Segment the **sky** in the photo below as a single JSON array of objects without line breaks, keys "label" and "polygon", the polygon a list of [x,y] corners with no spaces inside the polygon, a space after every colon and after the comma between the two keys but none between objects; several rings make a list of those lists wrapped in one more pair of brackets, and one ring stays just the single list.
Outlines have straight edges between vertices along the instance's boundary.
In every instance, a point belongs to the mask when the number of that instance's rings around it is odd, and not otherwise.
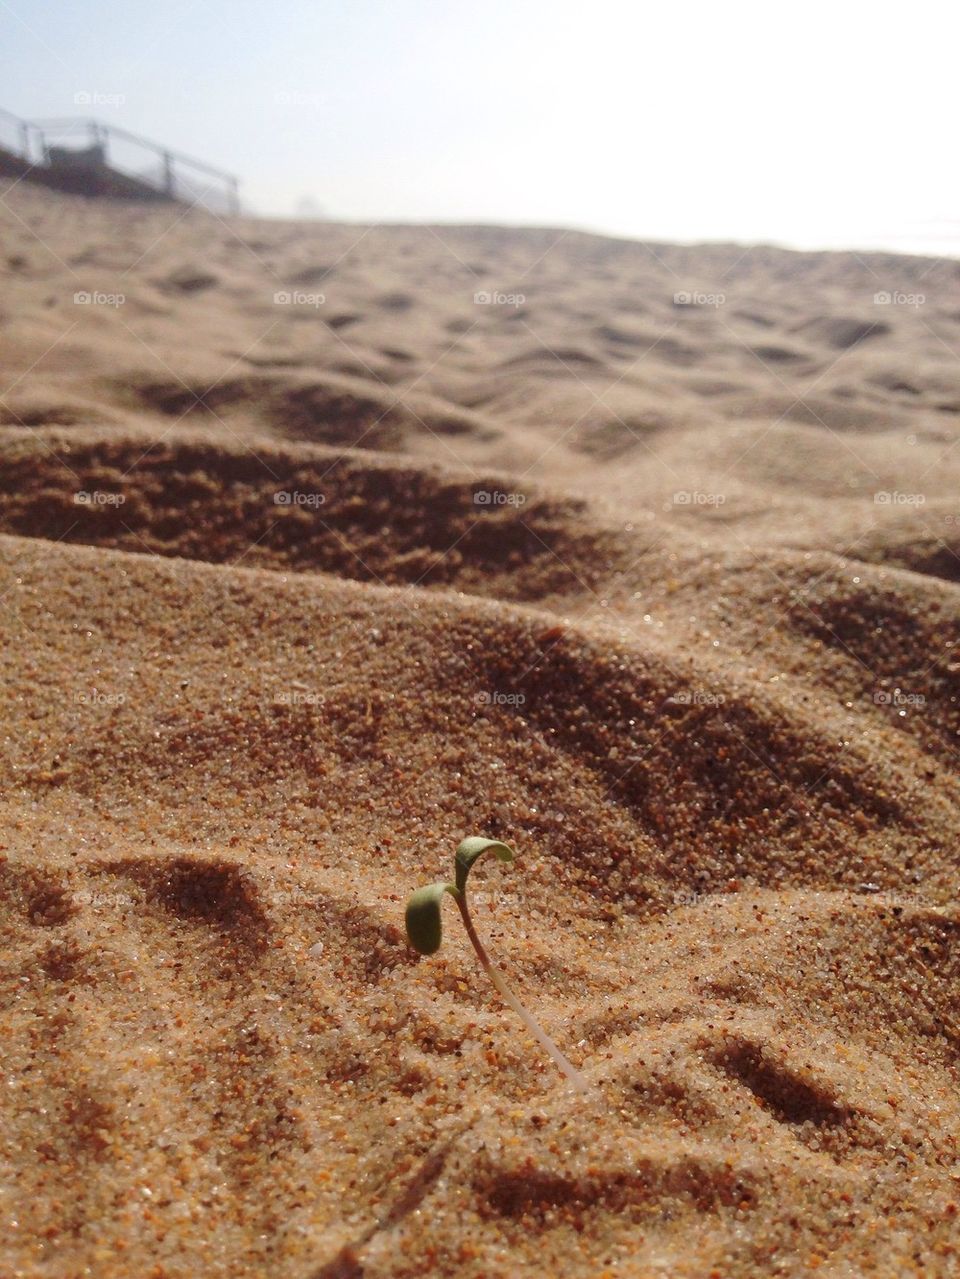
[{"label": "sky", "polygon": [[0,107],[31,119],[91,115],[240,174],[245,208],[268,216],[292,216],[309,209],[335,220],[494,223],[581,228],[645,240],[772,242],[801,248],[879,247],[960,256],[960,166],[957,162],[959,6],[940,2],[685,3],[681,0],[498,0],[173,0],[0,0]]}]

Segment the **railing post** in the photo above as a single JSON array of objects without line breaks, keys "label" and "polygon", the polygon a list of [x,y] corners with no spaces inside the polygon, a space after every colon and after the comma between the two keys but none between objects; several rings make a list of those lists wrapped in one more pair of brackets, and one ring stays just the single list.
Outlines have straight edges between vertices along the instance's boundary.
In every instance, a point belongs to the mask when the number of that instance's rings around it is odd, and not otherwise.
[{"label": "railing post", "polygon": [[107,146],[108,136],[108,128],[95,121],[90,121],[90,132],[93,142],[94,147],[98,148],[102,153],[102,160],[105,165],[108,161],[108,150]]},{"label": "railing post", "polygon": [[172,198],[175,194],[175,190],[174,167],[173,158],[170,152],[165,150],[162,154],[163,164],[163,174],[164,190],[166,194]]},{"label": "railing post", "polygon": [[229,204],[230,213],[234,215],[238,215],[240,211],[239,188],[239,180],[235,177],[231,176],[229,180],[230,199]]}]

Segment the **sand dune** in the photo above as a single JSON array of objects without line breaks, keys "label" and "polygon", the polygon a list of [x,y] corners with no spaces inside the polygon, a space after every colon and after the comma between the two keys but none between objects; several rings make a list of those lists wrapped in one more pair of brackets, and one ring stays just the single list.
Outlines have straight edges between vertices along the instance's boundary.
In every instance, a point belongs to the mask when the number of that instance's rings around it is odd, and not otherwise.
[{"label": "sand dune", "polygon": [[[0,904],[5,960],[2,1156],[7,1203],[0,1271],[23,1276],[516,1276],[950,1275],[957,1269],[960,1000],[956,849],[960,832],[960,504],[957,264],[916,258],[637,244],[557,231],[268,223],[89,203],[19,186],[5,196],[0,337],[0,613],[4,709]],[[452,918],[443,951],[421,960],[404,939],[403,904],[415,886],[446,874],[458,839],[482,831],[516,845],[517,866],[479,865],[473,878],[478,927],[592,1089],[577,1100],[478,972]]]}]

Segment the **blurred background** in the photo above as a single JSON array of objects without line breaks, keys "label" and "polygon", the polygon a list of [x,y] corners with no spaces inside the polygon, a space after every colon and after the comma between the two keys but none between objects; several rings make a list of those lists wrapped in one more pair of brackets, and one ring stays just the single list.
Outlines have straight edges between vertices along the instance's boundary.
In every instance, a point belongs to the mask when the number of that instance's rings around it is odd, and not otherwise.
[{"label": "blurred background", "polygon": [[770,242],[796,247],[883,247],[905,252],[956,254],[960,243],[960,197],[955,159],[955,68],[960,19],[948,6],[922,2],[905,11],[860,3],[774,6],[762,3],[648,5],[629,0],[490,0],[481,6],[456,0],[186,0],[182,3],[2,1],[0,16],[5,72],[0,106],[27,118],[91,116],[240,174],[244,209],[257,214],[369,221],[486,222],[574,227],[638,238]]}]

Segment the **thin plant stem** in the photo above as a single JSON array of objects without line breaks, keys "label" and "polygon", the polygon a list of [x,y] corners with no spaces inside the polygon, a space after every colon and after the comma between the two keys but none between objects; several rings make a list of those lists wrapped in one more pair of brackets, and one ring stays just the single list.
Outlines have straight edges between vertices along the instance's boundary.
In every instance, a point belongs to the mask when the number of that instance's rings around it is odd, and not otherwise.
[{"label": "thin plant stem", "polygon": [[572,1064],[513,993],[500,971],[490,959],[474,927],[467,904],[465,892],[455,892],[455,896],[465,929],[478,957],[479,962],[503,1000],[520,1018],[530,1033],[578,1091],[585,1094],[591,1090],[586,1079]]}]

